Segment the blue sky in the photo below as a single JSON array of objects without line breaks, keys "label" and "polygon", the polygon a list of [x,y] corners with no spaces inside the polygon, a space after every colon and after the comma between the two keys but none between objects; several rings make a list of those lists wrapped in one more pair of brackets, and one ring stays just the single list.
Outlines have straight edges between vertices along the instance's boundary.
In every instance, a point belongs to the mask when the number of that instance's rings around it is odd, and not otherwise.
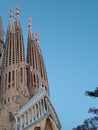
[{"label": "blue sky", "polygon": [[94,99],[85,96],[84,92],[87,90],[94,90],[98,85],[98,0],[41,0],[2,0],[0,3],[0,14],[2,18],[5,32],[8,24],[9,16],[9,11],[10,7],[20,6],[21,12],[20,10],[21,16],[21,22],[23,29],[24,40],[25,44],[25,49],[27,45],[28,21],[28,17],[32,17],[33,21],[33,28],[34,34],[37,30],[40,35],[40,42],[44,57],[48,75],[50,90],[51,95],[51,99],[57,112],[61,122],[62,126],[62,130],[72,130],[72,128],[83,122],[83,120],[91,116],[87,111],[89,107],[94,106],[98,107],[98,99]]}]

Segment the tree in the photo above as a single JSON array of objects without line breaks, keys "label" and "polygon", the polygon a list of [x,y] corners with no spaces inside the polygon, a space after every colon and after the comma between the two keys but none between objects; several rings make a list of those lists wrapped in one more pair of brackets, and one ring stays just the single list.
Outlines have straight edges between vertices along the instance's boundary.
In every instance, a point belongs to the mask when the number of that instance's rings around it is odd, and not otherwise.
[{"label": "tree", "polygon": [[[94,114],[94,117],[84,120],[83,124],[82,125],[78,125],[75,129],[74,127],[73,130],[98,130],[98,108],[93,108],[95,107],[91,108],[87,111],[90,113]],[[97,88],[93,91],[87,91],[86,90],[85,95],[88,96],[96,98],[98,97],[98,88]]]}]

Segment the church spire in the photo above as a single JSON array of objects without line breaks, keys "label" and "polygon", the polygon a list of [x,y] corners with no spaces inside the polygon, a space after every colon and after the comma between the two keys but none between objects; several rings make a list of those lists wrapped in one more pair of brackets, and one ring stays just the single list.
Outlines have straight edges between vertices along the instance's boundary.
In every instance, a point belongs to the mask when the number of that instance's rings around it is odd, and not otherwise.
[{"label": "church spire", "polygon": [[20,12],[19,11],[20,9],[17,5],[16,10],[16,19],[19,20],[20,18]]},{"label": "church spire", "polygon": [[36,42],[39,43],[39,32],[36,32]]},{"label": "church spire", "polygon": [[13,11],[14,13],[14,8],[11,8],[10,11],[9,19],[8,32],[13,33],[15,33],[14,20]]},{"label": "church spire", "polygon": [[34,37],[32,27],[32,19],[30,17],[28,20],[29,24],[29,26],[28,24],[29,30],[28,39],[30,40],[34,40]]},{"label": "church spire", "polygon": [[0,16],[0,40],[3,41],[4,39],[4,31],[2,22],[2,18]]},{"label": "church spire", "polygon": [[4,33],[2,21],[2,18],[0,16],[0,67],[2,63],[1,62],[1,57],[3,53],[4,45]]},{"label": "church spire", "polygon": [[16,8],[16,24],[17,28],[21,28],[20,19],[20,7],[18,5]]},{"label": "church spire", "polygon": [[[9,125],[10,123],[9,118],[8,119],[10,111],[16,110],[20,108],[19,107],[23,106],[27,101],[29,97],[28,90],[26,82],[26,71],[24,53],[24,44],[23,39],[22,30],[19,25],[20,21],[19,23],[18,10],[17,13],[17,17],[15,22],[14,23],[13,14],[13,8],[11,8],[10,11],[10,18],[7,33],[6,37],[5,46],[4,52],[3,59],[1,78],[0,95],[0,101],[2,98],[2,106],[6,107],[7,112],[4,117],[3,115],[1,118],[2,120],[2,124],[5,124],[4,122],[9,122],[5,125],[7,126],[7,130],[11,130],[11,126]],[[15,33],[12,32],[15,31]],[[14,27],[15,25],[15,29]],[[13,30],[14,29],[16,30]],[[4,102],[6,103],[3,103]]]},{"label": "church spire", "polygon": [[24,49],[24,43],[22,31],[20,20],[20,8],[18,7],[16,7],[16,17],[15,26],[16,38],[17,50],[18,54],[17,59],[18,57],[18,62],[25,62],[25,58]]},{"label": "church spire", "polygon": [[42,55],[42,53],[40,45],[39,36],[39,32],[34,33],[36,34],[36,40],[35,40],[38,47],[39,54]]},{"label": "church spire", "polygon": [[[31,36],[33,35],[32,33],[31,19],[30,18],[29,29],[28,42],[27,57],[27,63],[29,64],[30,68],[30,70],[28,70],[27,83],[28,81],[28,87],[30,94],[31,97],[35,95],[39,90],[41,87],[45,88],[46,92],[47,90],[48,96],[49,94],[48,80],[46,71],[44,61],[42,54],[42,53],[39,43],[39,34],[40,33],[36,32],[36,36],[35,40],[31,40]],[[30,35],[31,33],[32,35]]]},{"label": "church spire", "polygon": [[10,14],[9,19],[10,17],[10,23],[13,23],[14,19],[13,12],[14,12],[14,8],[11,8],[10,10]]},{"label": "church spire", "polygon": [[40,33],[36,32],[36,42],[39,54],[39,67],[41,78],[42,87],[44,87],[48,94],[49,96],[50,94],[49,95],[49,90],[48,79],[46,69],[43,56],[42,53],[42,52],[39,42],[40,44],[39,39],[39,34]]},{"label": "church spire", "polygon": [[3,60],[3,68],[7,68],[9,66],[16,63],[16,47],[13,51],[13,49],[15,46],[15,31],[14,18],[13,14],[14,10],[13,8],[10,9],[9,22],[7,32],[5,44],[5,48]]},{"label": "church spire", "polygon": [[29,26],[28,38],[28,42],[27,57],[27,63],[29,64],[30,68],[28,71],[27,79],[28,87],[30,93],[30,97],[34,96],[39,90],[40,86],[40,78],[39,63],[39,53],[37,45],[34,39],[34,37],[32,29],[32,20],[30,17],[29,21],[29,25],[28,28]]}]

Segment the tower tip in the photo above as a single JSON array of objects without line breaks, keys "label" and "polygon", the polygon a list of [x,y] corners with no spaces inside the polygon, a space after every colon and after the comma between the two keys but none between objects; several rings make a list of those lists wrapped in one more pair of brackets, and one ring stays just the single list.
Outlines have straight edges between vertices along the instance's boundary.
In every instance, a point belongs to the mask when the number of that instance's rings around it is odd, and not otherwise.
[{"label": "tower tip", "polygon": [[39,32],[34,33],[36,34],[36,42],[39,43]]},{"label": "tower tip", "polygon": [[34,38],[32,26],[32,18],[29,18],[28,20],[29,24],[28,22],[29,32],[29,39],[34,40]]},{"label": "tower tip", "polygon": [[36,36],[39,36],[39,32],[36,32]]},{"label": "tower tip", "polygon": [[14,13],[12,12],[14,12],[14,8],[12,8],[14,7],[10,8],[10,12]]},{"label": "tower tip", "polygon": [[31,22],[32,22],[32,18],[29,18],[28,21]]},{"label": "tower tip", "polygon": [[14,17],[13,14],[14,10],[13,6],[11,9],[10,7],[10,17],[9,15],[10,21],[13,21]]},{"label": "tower tip", "polygon": [[20,7],[18,5],[16,8],[16,18],[19,19],[20,19],[20,13],[19,10],[20,12]]},{"label": "tower tip", "polygon": [[32,32],[32,18],[29,18],[28,21],[29,23],[28,28],[29,26],[29,31]]},{"label": "tower tip", "polygon": [[20,7],[18,6],[16,6],[16,10],[20,10]]}]

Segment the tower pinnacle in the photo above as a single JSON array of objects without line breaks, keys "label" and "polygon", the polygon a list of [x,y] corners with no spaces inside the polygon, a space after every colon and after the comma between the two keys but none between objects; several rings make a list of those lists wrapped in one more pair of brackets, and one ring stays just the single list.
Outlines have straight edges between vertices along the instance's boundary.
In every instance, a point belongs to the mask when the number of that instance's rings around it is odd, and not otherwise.
[{"label": "tower pinnacle", "polygon": [[20,7],[17,6],[16,9],[16,19],[20,19],[20,13],[19,10],[20,12]]},{"label": "tower pinnacle", "polygon": [[41,46],[40,48],[39,42],[40,44],[39,39],[39,32],[36,32],[36,41],[38,48],[39,54],[42,55]]},{"label": "tower pinnacle", "polygon": [[32,31],[32,19],[30,18],[28,19],[29,23],[29,31]]},{"label": "tower pinnacle", "polygon": [[16,27],[17,29],[21,29],[20,18],[20,7],[17,6],[16,9]]},{"label": "tower pinnacle", "polygon": [[14,20],[13,11],[14,13],[14,8],[10,8],[9,23],[8,30],[8,32],[15,33]]},{"label": "tower pinnacle", "polygon": [[39,43],[39,32],[36,32],[36,42]]},{"label": "tower pinnacle", "polygon": [[14,20],[13,11],[14,13],[14,8],[10,8],[10,14],[9,19],[10,17],[10,22]]},{"label": "tower pinnacle", "polygon": [[29,25],[28,24],[29,29],[29,33],[28,36],[29,40],[34,40],[34,37],[32,27],[32,19],[30,18],[28,19]]},{"label": "tower pinnacle", "polygon": [[2,18],[0,16],[0,40],[3,41],[4,39],[4,31],[3,27]]}]

